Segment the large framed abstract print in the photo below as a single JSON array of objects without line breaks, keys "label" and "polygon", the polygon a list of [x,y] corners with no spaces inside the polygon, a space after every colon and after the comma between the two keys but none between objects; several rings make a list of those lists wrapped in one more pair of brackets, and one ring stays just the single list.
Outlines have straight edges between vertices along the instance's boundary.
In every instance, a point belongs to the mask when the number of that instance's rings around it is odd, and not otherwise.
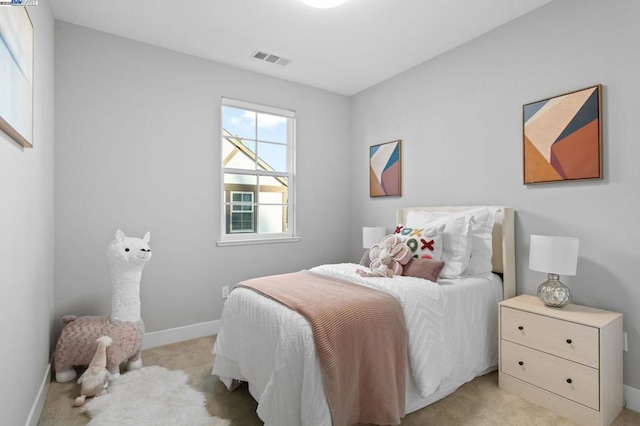
[{"label": "large framed abstract print", "polygon": [[0,129],[24,147],[29,148],[33,147],[33,47],[34,39],[33,26],[25,7],[0,7]]},{"label": "large framed abstract print", "polygon": [[524,184],[591,179],[603,179],[602,142],[602,85],[590,87],[528,104],[523,105],[523,172]]},{"label": "large framed abstract print", "polygon": [[370,153],[369,160],[370,166],[369,170],[370,176],[370,197],[393,196],[401,196],[402,157],[401,140],[394,141],[372,146],[370,148]]}]

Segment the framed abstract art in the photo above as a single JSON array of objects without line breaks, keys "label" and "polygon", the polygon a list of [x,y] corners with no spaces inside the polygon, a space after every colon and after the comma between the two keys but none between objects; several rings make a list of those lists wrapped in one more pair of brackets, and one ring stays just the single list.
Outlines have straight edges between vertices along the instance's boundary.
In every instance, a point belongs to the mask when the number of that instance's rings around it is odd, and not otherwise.
[{"label": "framed abstract art", "polygon": [[603,179],[602,144],[602,85],[590,87],[528,104],[523,105],[523,174],[524,184],[591,179]]},{"label": "framed abstract art", "polygon": [[370,197],[393,196],[401,196],[402,156],[402,140],[394,141],[372,146],[370,147],[369,162],[370,166],[369,170],[370,176]]}]

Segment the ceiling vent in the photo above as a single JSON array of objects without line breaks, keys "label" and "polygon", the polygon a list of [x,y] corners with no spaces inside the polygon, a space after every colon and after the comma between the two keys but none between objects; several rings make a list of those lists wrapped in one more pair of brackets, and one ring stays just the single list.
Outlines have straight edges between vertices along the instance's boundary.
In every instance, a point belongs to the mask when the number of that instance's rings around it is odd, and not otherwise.
[{"label": "ceiling vent", "polygon": [[262,61],[265,61],[270,63],[277,64],[283,66],[285,66],[291,61],[276,55],[257,50],[252,55],[252,57]]}]

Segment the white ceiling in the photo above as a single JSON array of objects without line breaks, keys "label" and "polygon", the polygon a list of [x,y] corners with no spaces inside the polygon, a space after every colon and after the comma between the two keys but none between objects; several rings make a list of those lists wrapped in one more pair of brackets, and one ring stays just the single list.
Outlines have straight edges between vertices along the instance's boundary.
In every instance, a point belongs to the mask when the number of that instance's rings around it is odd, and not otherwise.
[{"label": "white ceiling", "polygon": [[[350,0],[335,9],[315,9],[295,0],[50,0],[56,19],[110,33],[203,58],[346,95],[352,95],[468,41],[551,1],[547,0]],[[260,61],[250,56],[257,50],[274,54],[292,61],[285,66]]]}]

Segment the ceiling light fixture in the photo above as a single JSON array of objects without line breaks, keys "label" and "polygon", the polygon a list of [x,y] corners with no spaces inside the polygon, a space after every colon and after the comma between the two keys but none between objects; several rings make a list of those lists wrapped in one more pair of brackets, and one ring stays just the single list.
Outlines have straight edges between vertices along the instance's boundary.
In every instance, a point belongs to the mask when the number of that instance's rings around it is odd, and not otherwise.
[{"label": "ceiling light fixture", "polygon": [[316,8],[331,8],[339,6],[347,0],[300,0],[300,1],[309,6]]}]

